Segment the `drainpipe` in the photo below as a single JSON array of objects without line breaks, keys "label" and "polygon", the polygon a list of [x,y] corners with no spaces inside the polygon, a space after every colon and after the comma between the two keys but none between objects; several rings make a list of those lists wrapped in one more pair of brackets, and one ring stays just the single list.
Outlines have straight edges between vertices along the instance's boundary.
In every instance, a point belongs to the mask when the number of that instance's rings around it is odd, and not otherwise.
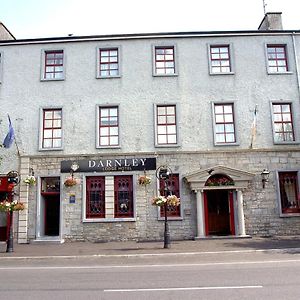
[{"label": "drainpipe", "polygon": [[294,53],[296,69],[294,70],[296,70],[297,84],[299,98],[300,100],[300,81],[299,72],[298,63],[297,52],[295,40],[295,32],[292,32],[291,36],[292,36],[293,49]]}]

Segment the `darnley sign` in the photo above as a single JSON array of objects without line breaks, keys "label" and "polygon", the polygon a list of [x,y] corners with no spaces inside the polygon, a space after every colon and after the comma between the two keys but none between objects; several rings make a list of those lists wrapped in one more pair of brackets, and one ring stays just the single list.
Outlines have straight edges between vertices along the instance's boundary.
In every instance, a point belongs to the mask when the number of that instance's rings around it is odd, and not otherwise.
[{"label": "darnley sign", "polygon": [[[156,170],[156,158],[119,158],[115,159],[91,159],[75,161],[79,166],[79,169],[75,172],[102,172],[125,171],[135,171],[152,170]],[[70,173],[71,166],[74,161],[61,161],[61,173]]]}]

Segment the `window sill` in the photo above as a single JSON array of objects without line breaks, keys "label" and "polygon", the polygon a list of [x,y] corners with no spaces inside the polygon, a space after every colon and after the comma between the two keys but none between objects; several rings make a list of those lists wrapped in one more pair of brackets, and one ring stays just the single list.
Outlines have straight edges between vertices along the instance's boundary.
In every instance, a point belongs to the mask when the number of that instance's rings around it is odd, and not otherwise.
[{"label": "window sill", "polygon": [[178,144],[168,144],[162,145],[156,144],[155,147],[158,148],[178,148],[181,146]]},{"label": "window sill", "polygon": [[269,72],[268,70],[267,74],[270,75],[291,75],[294,73],[289,71],[285,72]]},{"label": "window sill", "polygon": [[114,75],[110,76],[96,76],[96,79],[108,79],[121,78],[121,75]]},{"label": "window sill", "polygon": [[89,219],[85,219],[84,217],[83,222],[84,223],[108,223],[125,222],[135,222],[136,220],[136,218],[103,218]]},{"label": "window sill", "polygon": [[38,152],[39,151],[61,151],[65,150],[61,147],[62,148],[39,148]]},{"label": "window sill", "polygon": [[217,75],[233,75],[236,73],[232,72],[225,72],[221,73],[223,72],[217,73],[210,72],[210,75],[214,76]]},{"label": "window sill", "polygon": [[121,149],[121,146],[119,145],[115,145],[117,146],[96,146],[96,149]]},{"label": "window sill", "polygon": [[214,146],[216,147],[220,147],[219,146],[223,147],[226,146],[224,147],[228,146],[226,147],[231,146],[240,146],[240,144],[238,143],[228,143],[216,144],[215,142]]},{"label": "window sill", "polygon": [[178,77],[178,73],[173,73],[175,74],[153,74],[153,77]]},{"label": "window sill", "polygon": [[300,213],[280,213],[280,217],[283,218],[296,217],[300,217]]},{"label": "window sill", "polygon": [[[183,221],[183,217],[169,217],[168,215],[168,221]],[[163,221],[166,219],[163,217],[158,217],[158,221]]]},{"label": "window sill", "polygon": [[55,79],[57,78],[51,79],[46,79],[42,78],[39,80],[43,82],[54,81],[63,81],[66,79],[64,78],[59,78]]},{"label": "window sill", "polygon": [[274,142],[274,145],[299,145],[299,142],[298,141],[295,141],[291,142]]}]

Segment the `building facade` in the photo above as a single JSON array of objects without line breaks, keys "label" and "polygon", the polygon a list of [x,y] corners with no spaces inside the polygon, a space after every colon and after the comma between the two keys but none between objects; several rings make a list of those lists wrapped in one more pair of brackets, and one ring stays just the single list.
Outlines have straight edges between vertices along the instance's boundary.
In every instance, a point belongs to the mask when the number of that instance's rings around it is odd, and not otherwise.
[{"label": "building facade", "polygon": [[[152,199],[162,192],[162,181],[156,177],[159,166],[168,166],[172,174],[167,182],[168,192],[181,198],[180,206],[167,209],[172,239],[189,239],[213,236],[280,235],[296,235],[300,233],[300,210],[299,187],[300,153],[299,145],[300,99],[299,72],[300,31],[287,31],[267,25],[280,24],[280,14],[266,14],[259,30],[227,32],[197,32],[49,38],[25,40],[0,40],[0,102],[1,136],[6,137],[8,113],[15,132],[15,142],[10,148],[0,148],[2,178],[12,169],[19,171],[21,180],[14,197],[25,203],[26,209],[15,215],[15,233],[19,243],[27,243],[34,240],[83,240],[100,241],[123,240],[158,240],[162,238],[164,227],[164,212],[152,204]],[[36,185],[26,184],[23,180],[32,175],[36,178]],[[138,184],[142,176],[148,176],[152,181],[146,185]],[[268,180],[262,177],[263,171],[270,174]],[[5,227],[5,217],[2,212],[2,227]]]}]

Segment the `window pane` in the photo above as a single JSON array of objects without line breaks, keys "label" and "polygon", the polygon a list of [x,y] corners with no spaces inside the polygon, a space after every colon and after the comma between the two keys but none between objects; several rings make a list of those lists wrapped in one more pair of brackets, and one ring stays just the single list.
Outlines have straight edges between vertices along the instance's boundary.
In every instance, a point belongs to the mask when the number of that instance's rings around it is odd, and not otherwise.
[{"label": "window pane", "polygon": [[53,142],[53,147],[56,148],[60,148],[62,144],[61,143],[61,139],[54,139]]},{"label": "window pane", "polygon": [[166,124],[166,116],[158,116],[158,124]]},{"label": "window pane", "polygon": [[109,131],[108,128],[109,127],[101,127],[100,130],[100,136],[107,136]]},{"label": "window pane", "polygon": [[114,136],[118,135],[118,127],[111,127],[110,130],[110,135]]},{"label": "window pane", "polygon": [[57,129],[53,130],[53,137],[56,138],[60,138],[61,136],[61,130],[60,129]]},{"label": "window pane", "polygon": [[167,144],[166,135],[158,135],[158,144]]},{"label": "window pane", "polygon": [[230,105],[224,105],[224,113],[232,113],[232,106]]},{"label": "window pane", "polygon": [[224,143],[225,142],[225,138],[224,134],[217,134],[216,137],[216,143]]},{"label": "window pane", "polygon": [[108,137],[100,137],[100,145],[104,145],[105,147],[105,145],[109,145],[108,141]]},{"label": "window pane", "polygon": [[226,130],[225,129],[223,124],[219,124],[215,126],[215,129],[216,133],[222,133]]},{"label": "window pane", "polygon": [[223,112],[223,106],[217,105],[215,105],[215,113],[218,114],[222,114]]},{"label": "window pane", "polygon": [[225,122],[233,122],[233,115],[226,115],[224,116],[225,118]]},{"label": "window pane", "polygon": [[166,134],[167,133],[167,129],[166,126],[158,126],[157,128],[158,134]]},{"label": "window pane", "polygon": [[44,138],[51,138],[52,136],[52,130],[44,130]]},{"label": "window pane", "polygon": [[52,146],[52,140],[47,140],[49,139],[43,141],[43,148],[51,148]]},{"label": "window pane", "polygon": [[54,121],[50,120],[45,120],[44,123],[44,127],[47,128],[52,128],[52,122]]},{"label": "window pane", "polygon": [[176,126],[174,125],[169,125],[168,127],[167,125],[167,130],[168,134],[175,134],[176,132]]},{"label": "window pane", "polygon": [[171,144],[176,144],[177,143],[176,136],[177,135],[169,135],[168,138],[168,143]]},{"label": "window pane", "polygon": [[235,142],[235,138],[234,134],[226,134],[226,142],[233,143],[231,142]]},{"label": "window pane", "polygon": [[216,123],[224,123],[224,116],[222,115],[218,115],[214,116],[216,117]]},{"label": "window pane", "polygon": [[110,145],[118,145],[118,137],[114,136],[110,137]]}]

